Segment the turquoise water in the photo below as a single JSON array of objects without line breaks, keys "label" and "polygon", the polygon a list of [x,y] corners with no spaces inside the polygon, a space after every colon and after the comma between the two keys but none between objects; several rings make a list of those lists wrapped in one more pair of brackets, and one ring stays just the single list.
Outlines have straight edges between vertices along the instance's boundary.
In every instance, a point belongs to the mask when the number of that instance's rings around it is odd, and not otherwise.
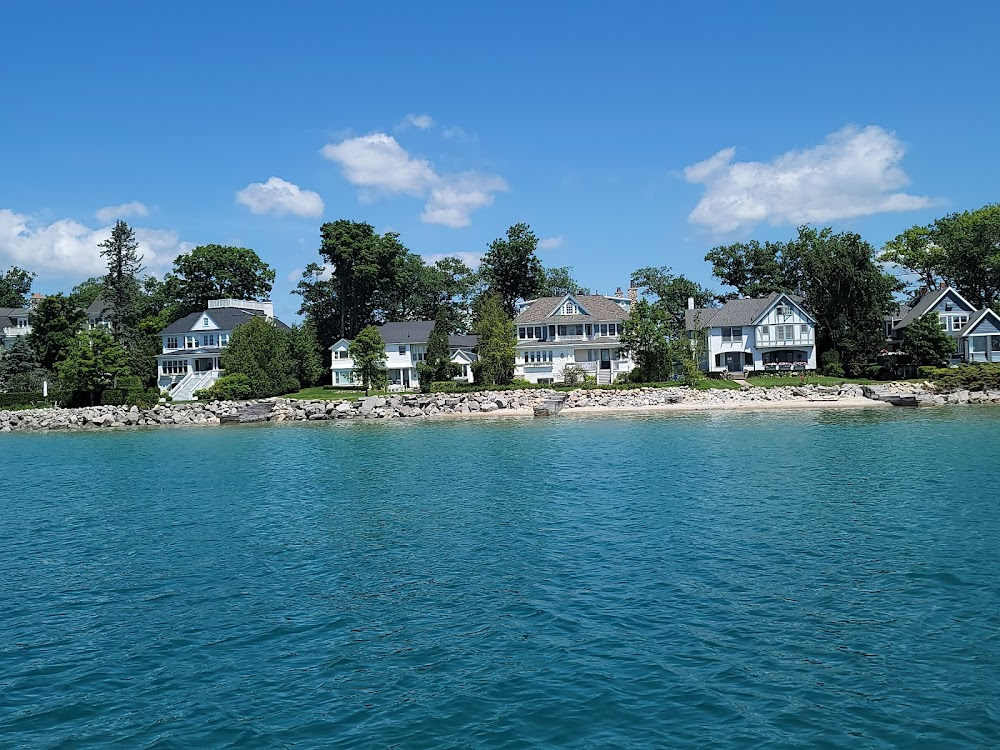
[{"label": "turquoise water", "polygon": [[0,747],[21,748],[547,748],[990,748],[1000,739],[1000,408],[839,411],[233,427],[3,436],[0,440]]}]

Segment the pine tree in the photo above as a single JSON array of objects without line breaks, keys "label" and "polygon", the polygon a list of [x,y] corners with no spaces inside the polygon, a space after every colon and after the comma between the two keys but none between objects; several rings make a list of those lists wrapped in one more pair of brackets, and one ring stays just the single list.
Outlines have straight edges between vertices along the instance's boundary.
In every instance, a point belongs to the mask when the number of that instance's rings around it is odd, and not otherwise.
[{"label": "pine tree", "polygon": [[110,238],[99,244],[102,257],[106,258],[108,271],[104,278],[103,298],[111,305],[110,315],[112,326],[112,333],[116,341],[129,350],[133,349],[138,336],[137,328],[139,317],[140,286],[138,278],[142,270],[138,246],[134,231],[124,221],[119,220],[113,229]]}]

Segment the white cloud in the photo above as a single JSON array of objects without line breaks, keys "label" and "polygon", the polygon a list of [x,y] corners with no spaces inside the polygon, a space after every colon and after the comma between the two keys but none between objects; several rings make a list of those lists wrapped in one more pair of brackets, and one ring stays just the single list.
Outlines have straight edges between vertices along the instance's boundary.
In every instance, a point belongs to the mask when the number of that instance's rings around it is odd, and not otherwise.
[{"label": "white cloud", "polygon": [[543,239],[538,242],[538,248],[544,250],[555,249],[563,245],[564,241],[564,237],[561,235]]},{"label": "white cloud", "polygon": [[407,114],[403,121],[400,125],[404,127],[408,125],[412,126],[424,131],[430,130],[434,125],[434,120],[429,114],[423,113],[425,114]]},{"label": "white cloud", "polygon": [[478,137],[475,133],[471,133],[458,126],[452,126],[442,130],[442,137],[447,140],[451,140],[461,143],[471,143],[477,141]]},{"label": "white cloud", "polygon": [[268,214],[283,215],[290,214],[306,217],[320,217],[324,209],[324,204],[319,194],[302,188],[281,178],[273,176],[265,183],[252,183],[235,194],[237,202],[248,207],[253,214]]},{"label": "white cloud", "polygon": [[763,221],[773,225],[816,223],[886,212],[910,211],[934,205],[931,198],[898,192],[910,182],[899,164],[906,150],[895,134],[877,126],[857,127],[847,126],[825,138],[823,143],[807,149],[787,151],[768,162],[734,162],[735,148],[724,149],[703,161],[685,168],[684,177],[689,183],[705,185],[704,194],[689,215],[690,221],[718,232],[728,232],[750,228]]},{"label": "white cloud", "polygon": [[433,264],[440,260],[451,257],[456,258],[464,262],[471,270],[476,270],[481,264],[484,253],[478,252],[455,252],[453,253],[440,253],[423,255],[422,257],[428,265]]},{"label": "white cloud", "polygon": [[[9,209],[0,209],[0,264],[13,264],[36,272],[40,277],[81,278],[102,274],[106,271],[106,263],[100,255],[98,244],[106,240],[111,234],[111,226],[92,228],[71,219],[63,219],[48,223]],[[166,230],[134,227],[144,268],[150,271],[159,272],[168,267],[178,254],[189,251],[194,245],[179,241],[176,233]]]},{"label": "white cloud", "polygon": [[100,222],[105,223],[117,221],[117,220],[135,216],[145,217],[149,214],[149,210],[143,203],[136,201],[132,201],[118,205],[102,207],[95,212],[95,216]]},{"label": "white cloud", "polygon": [[340,164],[346,180],[363,189],[361,199],[373,199],[382,194],[404,194],[427,199],[421,218],[425,223],[442,224],[454,228],[468,226],[471,222],[471,212],[493,203],[495,192],[508,190],[507,183],[501,177],[478,174],[474,172],[439,174],[428,160],[412,157],[390,134],[374,133],[364,136],[346,139],[340,143],[327,145],[321,150],[324,157]]}]

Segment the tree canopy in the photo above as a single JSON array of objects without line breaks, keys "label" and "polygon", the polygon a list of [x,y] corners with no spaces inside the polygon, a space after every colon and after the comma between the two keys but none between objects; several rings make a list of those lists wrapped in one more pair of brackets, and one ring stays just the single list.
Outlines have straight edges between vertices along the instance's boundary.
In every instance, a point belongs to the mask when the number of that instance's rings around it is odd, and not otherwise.
[{"label": "tree canopy", "polygon": [[583,286],[572,277],[572,266],[565,267],[554,267],[544,269],[544,278],[541,286],[536,293],[538,297],[553,296],[562,296],[566,294],[591,294],[590,289]]},{"label": "tree canopy", "polygon": [[125,349],[115,341],[108,331],[100,328],[78,333],[70,343],[63,358],[55,364],[55,368],[61,380],[69,389],[90,393],[91,403],[95,392],[111,387],[117,377],[128,374],[128,358]]},{"label": "tree canopy", "polygon": [[353,370],[356,377],[360,377],[367,396],[372,388],[378,389],[386,387],[387,375],[385,364],[387,357],[385,350],[385,345],[378,330],[375,326],[369,325],[362,329],[351,342],[349,348],[349,354],[354,362]]},{"label": "tree canopy", "polygon": [[68,351],[71,343],[85,325],[87,320],[85,312],[70,299],[61,293],[46,296],[38,303],[31,315],[32,331],[28,337],[32,348],[44,368],[51,369]]},{"label": "tree canopy", "polygon": [[425,361],[418,363],[417,367],[421,388],[426,391],[430,391],[430,383],[437,381],[447,381],[459,374],[460,369],[459,365],[451,360],[447,315],[445,310],[442,306],[436,319],[435,324],[428,338],[426,356]]},{"label": "tree canopy", "polygon": [[938,366],[948,361],[956,349],[956,340],[942,329],[937,315],[928,314],[912,322],[903,329],[902,351],[913,359],[913,364],[920,365]]},{"label": "tree canopy", "polygon": [[107,261],[107,273],[104,278],[102,295],[109,304],[110,308],[109,316],[112,324],[112,334],[116,340],[128,349],[134,345],[137,333],[140,287],[139,275],[142,271],[141,258],[138,252],[138,244],[134,232],[125,221],[119,220],[113,229],[110,237],[98,246],[102,248],[101,255]]},{"label": "tree canopy", "polygon": [[798,292],[798,271],[785,243],[751,241],[715,247],[706,254],[705,260],[712,264],[712,272],[723,284],[733,287],[738,295],[749,297],[761,297],[776,291],[783,292]]},{"label": "tree canopy", "polygon": [[623,325],[623,330],[620,336],[621,351],[630,354],[637,365],[638,372],[631,376],[638,382],[663,382],[671,379],[673,372],[673,344],[676,334],[674,322],[666,310],[644,299],[640,299],[632,307]]},{"label": "tree canopy", "polygon": [[235,327],[228,345],[222,355],[222,363],[227,375],[241,374],[246,375],[250,383],[250,398],[265,398],[299,390],[299,384],[294,375],[295,366],[290,353],[289,333],[280,329],[271,321],[261,316],[256,316]]},{"label": "tree canopy", "polygon": [[165,277],[168,293],[175,301],[175,320],[192,312],[205,310],[210,299],[223,299],[264,300],[269,297],[275,277],[275,271],[262,261],[253,249],[210,244],[194,248],[190,253],[182,254],[175,259],[172,272]]},{"label": "tree canopy", "polygon": [[539,240],[527,224],[519,223],[509,228],[505,237],[493,241],[484,257],[479,271],[486,285],[488,294],[498,299],[509,317],[514,318],[515,304],[519,298],[527,299],[538,295],[545,285],[546,275],[542,264],[535,254]]},{"label": "tree canopy", "polygon": [[33,280],[35,276],[34,272],[27,271],[16,266],[12,267],[0,275],[0,307],[15,308],[23,308],[27,302],[27,298],[30,293]]},{"label": "tree canopy", "polygon": [[658,267],[647,267],[639,269],[632,274],[631,281],[645,295],[655,297],[653,304],[656,309],[663,313],[662,324],[666,326],[665,332],[669,339],[685,336],[685,313],[689,297],[693,299],[696,307],[710,307],[716,304],[717,297],[713,292],[688,279],[682,275],[674,275],[668,266]]}]

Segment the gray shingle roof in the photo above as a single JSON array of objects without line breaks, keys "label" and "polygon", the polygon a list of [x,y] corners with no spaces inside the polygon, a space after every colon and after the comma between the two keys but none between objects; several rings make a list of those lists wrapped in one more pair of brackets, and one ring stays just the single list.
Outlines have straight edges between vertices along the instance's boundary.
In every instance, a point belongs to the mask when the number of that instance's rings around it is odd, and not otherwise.
[{"label": "gray shingle roof", "polygon": [[18,317],[25,317],[30,315],[30,311],[25,308],[13,308],[5,307],[0,309],[0,319],[9,318],[9,327],[15,327],[16,323],[14,319]]},{"label": "gray shingle roof", "polygon": [[113,307],[111,303],[99,295],[88,307],[86,310],[87,316],[91,319],[102,317],[103,315],[112,311]]},{"label": "gray shingle roof", "polygon": [[[158,335],[179,334],[191,332],[193,327],[203,316],[207,315],[224,331],[231,331],[238,325],[256,317],[263,316],[262,311],[250,310],[245,310],[238,308],[212,308],[214,309],[189,314],[161,330]],[[274,322],[279,329],[290,331],[290,327],[275,317]]]},{"label": "gray shingle roof", "polygon": [[[536,299],[516,317],[516,324],[555,323],[574,323],[599,321],[610,322],[618,322],[623,320],[629,315],[620,305],[600,295],[562,295]],[[587,314],[567,315],[552,315],[567,297],[571,296]]]},{"label": "gray shingle roof", "polygon": [[[896,329],[904,328],[914,321],[920,318],[936,305],[945,295],[949,291],[964,300],[958,292],[949,286],[926,292],[920,298],[908,311],[894,327]],[[973,311],[974,307],[966,301],[965,302],[971,308],[969,312]]]},{"label": "gray shingle roof", "polygon": [[740,326],[751,326],[779,297],[785,296],[801,308],[804,298],[791,294],[783,295],[779,292],[774,292],[766,297],[729,299],[723,306],[716,308],[703,308],[689,309],[685,311],[685,323],[686,329]]},{"label": "gray shingle roof", "polygon": [[414,321],[390,322],[377,327],[384,343],[389,344],[422,343],[426,343],[434,326],[434,321],[422,320]]}]

